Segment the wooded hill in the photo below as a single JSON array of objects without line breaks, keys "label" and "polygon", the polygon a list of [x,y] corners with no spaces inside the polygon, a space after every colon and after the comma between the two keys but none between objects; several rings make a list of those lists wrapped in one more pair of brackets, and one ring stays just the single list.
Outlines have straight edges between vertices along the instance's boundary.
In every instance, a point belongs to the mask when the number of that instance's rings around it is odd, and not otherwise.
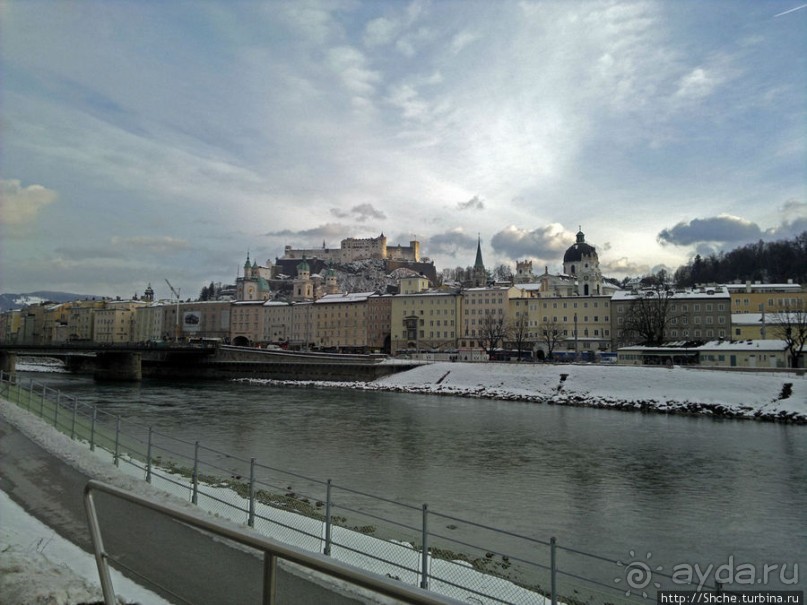
[{"label": "wooded hill", "polygon": [[689,263],[678,268],[674,277],[677,286],[686,287],[708,283],[730,283],[738,281],[759,281],[763,283],[786,283],[791,278],[794,283],[807,284],[807,230],[792,239],[769,242],[760,241],[754,244],[749,244],[730,251],[703,257],[696,255]]}]

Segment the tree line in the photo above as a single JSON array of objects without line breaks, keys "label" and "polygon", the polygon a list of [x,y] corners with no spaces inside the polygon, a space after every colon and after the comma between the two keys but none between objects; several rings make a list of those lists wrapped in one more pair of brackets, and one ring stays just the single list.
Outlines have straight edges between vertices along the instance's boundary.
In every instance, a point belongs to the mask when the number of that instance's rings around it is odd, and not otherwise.
[{"label": "tree line", "polygon": [[763,283],[784,283],[791,279],[796,283],[807,283],[807,230],[792,239],[750,244],[725,252],[713,253],[705,257],[698,255],[675,271],[674,280],[677,287],[690,287],[697,284],[718,283],[729,283],[737,281],[759,281]]}]

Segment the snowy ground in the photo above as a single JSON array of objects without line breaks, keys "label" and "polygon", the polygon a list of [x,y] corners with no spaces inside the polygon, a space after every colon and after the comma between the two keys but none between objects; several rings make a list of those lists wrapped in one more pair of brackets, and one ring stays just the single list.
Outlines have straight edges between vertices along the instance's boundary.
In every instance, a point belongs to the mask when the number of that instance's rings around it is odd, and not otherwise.
[{"label": "snowy ground", "polygon": [[367,383],[284,382],[284,384],[301,384],[486,398],[551,404],[686,414],[695,414],[807,424],[807,377],[785,373],[762,373],[703,370],[678,367],[632,367],[628,366],[468,363],[441,362],[423,366]]},{"label": "snowy ground", "polygon": [[[9,498],[4,492],[0,491],[0,582],[0,603],[7,604],[55,605],[103,602],[103,596],[98,579],[98,573],[94,557],[62,538],[54,531],[31,516]],[[161,605],[167,603],[157,595],[144,589],[112,570],[112,580],[121,602]]]}]

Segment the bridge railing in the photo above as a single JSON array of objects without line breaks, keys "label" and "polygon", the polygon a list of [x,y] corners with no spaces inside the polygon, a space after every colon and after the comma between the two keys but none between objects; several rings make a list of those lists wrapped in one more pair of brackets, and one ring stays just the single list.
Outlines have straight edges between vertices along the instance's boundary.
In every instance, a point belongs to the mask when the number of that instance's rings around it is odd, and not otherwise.
[{"label": "bridge railing", "polygon": [[[121,471],[189,501],[205,510],[239,522],[288,545],[327,556],[407,585],[416,586],[465,602],[508,603],[631,603],[655,601],[655,588],[682,590],[720,590],[710,585],[685,584],[658,570],[652,570],[643,562],[624,562],[557,543],[556,538],[540,539],[511,532],[430,509],[425,503],[419,507],[281,469],[208,447],[199,442],[178,439],[137,422],[119,417],[29,379],[27,383],[0,371],[0,395],[46,421],[50,425],[117,465]],[[631,580],[629,572],[638,565],[644,573],[641,584]]]}]

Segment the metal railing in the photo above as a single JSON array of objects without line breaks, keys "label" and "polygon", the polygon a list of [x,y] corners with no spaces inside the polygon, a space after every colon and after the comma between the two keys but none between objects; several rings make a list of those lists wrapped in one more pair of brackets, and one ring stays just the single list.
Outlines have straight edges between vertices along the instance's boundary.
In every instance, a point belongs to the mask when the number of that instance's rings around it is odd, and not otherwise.
[{"label": "metal railing", "polygon": [[38,416],[72,439],[87,443],[90,450],[107,455],[122,471],[179,496],[208,511],[230,518],[295,548],[316,552],[404,584],[415,586],[466,602],[522,603],[628,603],[655,601],[655,588],[719,590],[719,586],[685,584],[659,570],[648,570],[646,585],[628,584],[625,571],[637,562],[625,562],[559,544],[554,537],[544,541],[432,510],[426,504],[415,506],[266,465],[207,447],[200,443],[181,440],[138,423],[122,419],[30,379],[25,386],[12,375],[0,373],[0,395]]},{"label": "metal railing", "polygon": [[[276,580],[278,561],[284,560],[383,595],[416,605],[444,605],[457,602],[443,598],[424,590],[410,587],[384,577],[374,575],[341,563],[329,557],[304,551],[249,531],[227,526],[197,513],[185,510],[173,505],[162,503],[98,481],[90,480],[84,489],[84,502],[104,599],[106,605],[116,605],[117,601],[112,582],[108,562],[112,557],[104,548],[103,535],[94,500],[94,492],[100,492],[156,512],[194,527],[254,549],[263,554],[262,600],[263,605],[274,605],[277,601]],[[127,567],[120,559],[114,559],[120,565]]]}]

